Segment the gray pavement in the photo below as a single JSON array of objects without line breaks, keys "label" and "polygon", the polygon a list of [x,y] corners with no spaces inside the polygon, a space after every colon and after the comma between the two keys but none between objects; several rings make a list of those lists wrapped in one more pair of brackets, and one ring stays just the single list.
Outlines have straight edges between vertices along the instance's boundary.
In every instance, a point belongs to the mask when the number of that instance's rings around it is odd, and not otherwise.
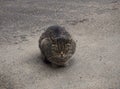
[{"label": "gray pavement", "polygon": [[[120,89],[120,0],[0,0],[0,89]],[[66,28],[72,35],[75,40],[76,40],[77,46],[76,52],[73,57],[68,66],[61,68],[56,68],[46,64],[42,61],[40,55],[40,51],[38,47],[38,40],[40,36],[44,29],[53,24],[58,24],[66,27]]]}]

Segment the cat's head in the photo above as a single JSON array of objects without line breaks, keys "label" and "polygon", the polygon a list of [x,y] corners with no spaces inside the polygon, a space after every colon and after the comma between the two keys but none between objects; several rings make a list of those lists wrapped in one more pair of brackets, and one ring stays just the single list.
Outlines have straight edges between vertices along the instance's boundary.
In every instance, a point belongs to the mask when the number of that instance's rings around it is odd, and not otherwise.
[{"label": "cat's head", "polygon": [[62,59],[66,59],[71,56],[70,53],[71,55],[74,49],[73,48],[73,40],[69,38],[62,37],[58,37],[54,39],[52,39],[52,40],[51,44],[52,42],[51,46],[53,57]]}]

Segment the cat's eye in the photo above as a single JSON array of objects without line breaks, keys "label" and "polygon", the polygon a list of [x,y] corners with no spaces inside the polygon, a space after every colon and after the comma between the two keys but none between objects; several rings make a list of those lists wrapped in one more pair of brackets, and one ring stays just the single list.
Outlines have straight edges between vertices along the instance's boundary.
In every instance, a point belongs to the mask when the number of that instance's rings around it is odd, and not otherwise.
[{"label": "cat's eye", "polygon": [[66,46],[70,46],[72,44],[68,43],[67,42]]},{"label": "cat's eye", "polygon": [[57,45],[56,44],[52,44],[52,47],[57,47]]}]

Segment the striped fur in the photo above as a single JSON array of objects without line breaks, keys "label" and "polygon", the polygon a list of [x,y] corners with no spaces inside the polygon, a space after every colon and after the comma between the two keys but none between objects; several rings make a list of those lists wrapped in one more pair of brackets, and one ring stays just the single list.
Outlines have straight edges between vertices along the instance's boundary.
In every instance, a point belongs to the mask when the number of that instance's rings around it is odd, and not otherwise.
[{"label": "striped fur", "polygon": [[43,55],[44,55],[46,59],[52,63],[56,64],[57,65],[63,65],[71,58],[75,51],[76,45],[75,41],[71,38],[71,36],[65,29],[65,28],[58,26],[50,26],[41,36],[39,40],[39,46]]}]

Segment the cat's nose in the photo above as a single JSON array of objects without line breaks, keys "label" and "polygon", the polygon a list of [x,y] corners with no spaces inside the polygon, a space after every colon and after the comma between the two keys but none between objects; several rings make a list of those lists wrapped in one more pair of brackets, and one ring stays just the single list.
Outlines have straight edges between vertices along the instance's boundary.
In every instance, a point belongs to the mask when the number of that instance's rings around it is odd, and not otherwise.
[{"label": "cat's nose", "polygon": [[60,52],[62,58],[63,56],[64,58],[64,54],[63,51]]}]

